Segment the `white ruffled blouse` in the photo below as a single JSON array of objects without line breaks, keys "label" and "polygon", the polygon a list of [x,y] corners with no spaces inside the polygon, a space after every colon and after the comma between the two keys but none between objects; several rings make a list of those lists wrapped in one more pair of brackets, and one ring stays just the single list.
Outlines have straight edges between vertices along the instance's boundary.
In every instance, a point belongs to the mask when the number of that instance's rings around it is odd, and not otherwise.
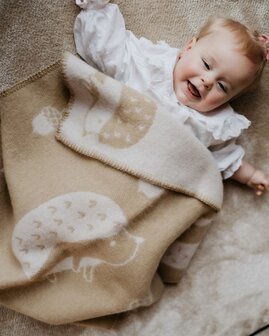
[{"label": "white ruffled blouse", "polygon": [[138,39],[132,32],[126,30],[124,20],[116,4],[108,4],[103,6],[88,5],[85,9],[80,12],[76,19],[74,27],[74,35],[77,51],[84,60],[108,75],[143,93],[147,94],[161,105],[179,121],[184,123],[193,133],[211,152],[221,172],[224,179],[229,178],[240,167],[244,152],[243,148],[235,142],[237,137],[241,134],[242,130],[249,127],[250,121],[243,116],[235,112],[229,104],[205,114],[199,112],[179,103],[173,89],[173,70],[180,51],[161,41],[156,44],[142,37]]}]

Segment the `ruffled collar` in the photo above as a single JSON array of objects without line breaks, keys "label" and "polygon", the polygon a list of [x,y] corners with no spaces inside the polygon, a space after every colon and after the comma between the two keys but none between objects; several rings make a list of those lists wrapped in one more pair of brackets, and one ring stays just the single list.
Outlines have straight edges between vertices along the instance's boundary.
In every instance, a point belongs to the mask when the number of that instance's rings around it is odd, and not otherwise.
[{"label": "ruffled collar", "polygon": [[195,110],[183,105],[178,102],[178,103],[189,117],[199,121],[206,129],[209,133],[210,132],[215,140],[219,140],[226,141],[239,136],[243,130],[248,128],[251,123],[246,117],[235,112],[231,106],[227,103],[224,105],[210,112],[206,113],[201,113]]}]

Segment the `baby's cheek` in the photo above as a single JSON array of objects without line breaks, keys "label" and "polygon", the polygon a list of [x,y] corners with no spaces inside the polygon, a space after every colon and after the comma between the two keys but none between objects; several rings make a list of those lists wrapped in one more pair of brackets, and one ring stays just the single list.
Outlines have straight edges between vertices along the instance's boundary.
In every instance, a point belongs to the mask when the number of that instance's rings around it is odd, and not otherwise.
[{"label": "baby's cheek", "polygon": [[206,100],[207,105],[213,109],[220,106],[225,103],[229,100],[228,97],[225,97],[219,94],[219,93],[215,93],[213,94],[208,96]]},{"label": "baby's cheek", "polygon": [[180,81],[189,79],[189,77],[193,75],[193,69],[189,61],[185,58],[180,59],[175,66],[173,74],[174,80],[175,81]]}]

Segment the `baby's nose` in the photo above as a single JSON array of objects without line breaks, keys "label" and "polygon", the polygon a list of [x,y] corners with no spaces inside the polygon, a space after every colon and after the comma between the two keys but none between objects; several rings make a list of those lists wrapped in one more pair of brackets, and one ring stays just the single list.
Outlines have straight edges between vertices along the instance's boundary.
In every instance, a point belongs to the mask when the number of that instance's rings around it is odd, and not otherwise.
[{"label": "baby's nose", "polygon": [[208,75],[207,77],[202,77],[201,80],[203,84],[206,89],[210,89],[212,87],[213,83],[212,77],[211,79]]}]

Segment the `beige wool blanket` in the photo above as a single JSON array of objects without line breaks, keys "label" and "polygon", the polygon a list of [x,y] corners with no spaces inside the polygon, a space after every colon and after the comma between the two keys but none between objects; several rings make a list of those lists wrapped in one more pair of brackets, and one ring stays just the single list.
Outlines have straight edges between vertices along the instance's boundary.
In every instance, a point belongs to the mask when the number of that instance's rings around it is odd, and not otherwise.
[{"label": "beige wool blanket", "polygon": [[161,295],[164,287],[162,281],[175,282],[179,280],[209,226],[211,215],[222,206],[222,181],[214,161],[207,149],[182,125],[175,122],[172,116],[158,107],[151,99],[102,74],[71,54],[66,54],[63,63],[63,74],[71,94],[69,97],[57,64],[21,89],[9,94],[3,99],[2,128],[3,163],[6,181],[6,191],[1,200],[1,233],[0,258],[2,266],[0,272],[0,302],[10,308],[50,324],[61,324],[88,320],[110,326],[116,314],[154,303]]},{"label": "beige wool blanket", "polygon": [[[160,300],[151,306],[130,311],[114,330],[104,331],[70,325],[52,326],[33,319],[18,305],[7,309],[8,291],[5,289],[5,305],[0,304],[0,336],[27,336],[31,334],[61,336],[124,336],[129,335],[164,336],[246,336],[269,324],[269,265],[268,194],[257,198],[250,189],[231,180],[224,182],[224,204],[188,267],[177,286],[166,286]],[[0,118],[3,126],[2,116],[15,109],[20,117],[10,120],[9,130],[22,124],[20,132],[20,147],[12,146],[16,163],[11,168],[18,171],[7,180],[8,175],[0,157],[0,204],[5,207],[0,209],[0,241],[1,251],[18,265],[19,261],[10,252],[10,240],[6,240],[5,235],[11,236],[15,221],[26,213],[25,203],[32,202],[32,207],[36,208],[49,199],[65,193],[68,188],[61,183],[63,174],[68,178],[69,190],[75,191],[79,179],[76,174],[75,151],[59,149],[65,146],[55,141],[55,128],[66,107],[69,91],[63,88],[62,81],[55,81],[58,85],[51,85],[53,76],[60,78],[58,65],[50,66],[60,59],[64,50],[75,53],[73,37],[73,24],[79,10],[74,1],[53,0],[39,1],[10,1],[0,0]],[[143,36],[153,41],[164,40],[173,47],[181,48],[198,33],[199,29],[211,15],[231,17],[262,33],[269,34],[269,0],[180,0],[138,0],[134,1],[111,0],[118,4],[128,28],[138,37]],[[266,65],[260,88],[241,97],[232,103],[236,111],[243,114],[252,122],[251,127],[238,139],[245,149],[247,160],[269,174],[269,135],[268,131],[269,117],[269,66]],[[170,270],[169,280],[179,281],[179,267],[184,268],[188,263],[188,259],[175,258],[179,262],[175,265],[168,250],[158,271],[162,275]],[[40,114],[51,117],[44,118],[44,136],[33,132],[32,120]],[[178,241],[182,252],[189,247],[187,255],[191,255],[195,246],[176,240],[172,247],[173,252],[178,251]],[[190,243],[194,238],[194,228],[201,229],[201,225],[194,225],[179,238]],[[80,174],[82,179],[88,179],[87,170],[89,159],[85,157],[85,167]],[[39,88],[37,93],[43,97],[39,104],[34,98],[36,94],[34,87]],[[22,302],[25,291],[21,290],[16,293]],[[269,336],[268,328],[257,336]],[[62,93],[55,98],[54,91],[59,89]],[[5,270],[1,260],[1,280]],[[29,183],[26,189],[22,181],[26,178]],[[8,269],[9,280],[15,274]],[[54,162],[49,165],[45,163],[52,157]],[[58,190],[56,194],[50,195],[54,188]],[[39,151],[35,145],[37,138],[39,143]],[[11,205],[11,200],[16,206],[15,212]],[[85,184],[81,183],[81,190],[86,189]],[[36,287],[40,298],[43,293]],[[32,298],[35,308],[39,305]],[[65,306],[61,305],[61,312],[65,311]],[[30,158],[32,169],[28,169]],[[40,189],[40,179],[44,188]],[[112,325],[113,317],[107,326]]]}]

